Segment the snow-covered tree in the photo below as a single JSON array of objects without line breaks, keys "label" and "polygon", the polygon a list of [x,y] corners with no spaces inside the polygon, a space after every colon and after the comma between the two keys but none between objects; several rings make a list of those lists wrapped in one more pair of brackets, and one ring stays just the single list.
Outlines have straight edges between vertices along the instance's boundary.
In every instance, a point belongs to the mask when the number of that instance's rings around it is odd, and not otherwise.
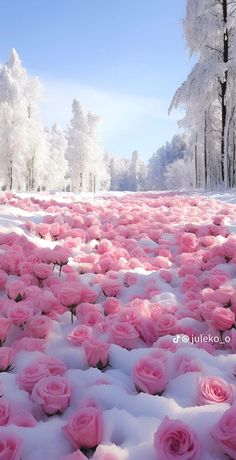
[{"label": "snow-covered tree", "polygon": [[132,154],[129,170],[129,188],[127,189],[134,191],[139,191],[144,190],[146,186],[147,172],[148,172],[147,168],[144,163],[140,160],[139,153],[136,149]]},{"label": "snow-covered tree", "polygon": [[171,190],[176,190],[193,188],[195,185],[195,178],[193,166],[192,162],[186,158],[184,159],[178,159],[173,162],[166,167],[165,178],[166,189]]},{"label": "snow-covered tree", "polygon": [[115,191],[129,190],[128,189],[130,161],[128,158],[126,158],[120,157],[113,154],[106,154],[105,159],[105,160],[110,177],[110,190]]},{"label": "snow-covered tree", "polygon": [[146,165],[140,159],[138,151],[134,151],[132,154],[131,159],[109,154],[106,155],[106,161],[110,176],[111,180],[110,185],[110,190],[117,191],[138,191],[145,190],[147,186],[147,177],[148,169]]},{"label": "snow-covered tree", "polygon": [[37,103],[41,95],[41,86],[38,79],[30,77],[22,66],[17,52],[13,49],[7,63],[0,68],[0,143],[1,181],[4,186],[8,189],[23,190],[33,190],[43,186],[43,175],[48,151],[43,128],[39,120],[38,115]]},{"label": "snow-covered tree", "polygon": [[235,83],[236,61],[235,49],[236,37],[236,0],[187,0],[186,16],[183,23],[186,41],[190,52],[198,57],[198,61],[187,79],[177,91],[172,102],[171,109],[181,107],[185,109],[186,115],[181,124],[188,132],[191,137],[192,153],[195,166],[195,181],[197,186],[213,186],[223,182],[227,185],[232,185],[236,175],[231,171],[235,170],[235,156],[233,152],[235,125]]},{"label": "snow-covered tree", "polygon": [[106,188],[109,183],[109,176],[106,168],[105,159],[105,154],[99,139],[98,133],[99,117],[91,113],[86,114],[80,102],[75,98],[72,105],[72,119],[67,133],[68,141],[67,157],[69,164],[69,171],[73,192],[94,192]]},{"label": "snow-covered tree", "polygon": [[49,147],[49,153],[47,159],[47,166],[45,172],[45,189],[61,190],[65,189],[68,183],[66,179],[68,176],[68,163],[65,157],[65,155],[67,148],[67,142],[65,134],[62,130],[61,131],[55,123],[51,129],[46,129],[46,131]]},{"label": "snow-covered tree", "polygon": [[175,135],[171,142],[167,142],[164,146],[158,149],[156,153],[150,158],[148,166],[148,188],[151,190],[164,190],[166,187],[165,174],[167,166],[173,162],[178,159],[183,159],[187,152],[188,148],[185,139],[183,135]]}]

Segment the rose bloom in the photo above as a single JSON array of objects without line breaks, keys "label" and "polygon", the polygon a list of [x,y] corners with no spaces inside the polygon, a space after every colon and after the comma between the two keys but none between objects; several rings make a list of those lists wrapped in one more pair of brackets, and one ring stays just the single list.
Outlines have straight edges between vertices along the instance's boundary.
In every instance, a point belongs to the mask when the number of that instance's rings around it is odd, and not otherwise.
[{"label": "rose bloom", "polygon": [[52,271],[51,267],[48,264],[44,263],[37,263],[33,265],[33,271],[36,276],[39,280],[45,280],[50,274],[51,276]]},{"label": "rose bloom", "polygon": [[35,427],[38,423],[36,419],[34,418],[32,414],[26,411],[22,410],[20,410],[15,413],[13,412],[10,416],[8,423],[8,425],[13,424],[20,427],[29,427],[27,428]]},{"label": "rose bloom", "polygon": [[0,401],[0,426],[2,426],[7,425],[11,414],[11,407],[9,401],[6,400],[1,398]]},{"label": "rose bloom", "polygon": [[206,320],[210,320],[212,316],[212,313],[216,308],[221,306],[222,305],[218,302],[213,301],[209,300],[201,304],[200,309],[201,314],[205,321]]},{"label": "rose bloom", "polygon": [[12,363],[12,355],[13,357],[12,349],[8,347],[0,347],[0,372],[6,371],[11,365]]},{"label": "rose bloom", "polygon": [[158,459],[163,460],[198,460],[200,457],[200,446],[199,441],[195,433],[189,427],[179,420],[171,420],[166,416],[160,425],[154,436],[154,447],[158,456]]},{"label": "rose bloom", "polygon": [[187,355],[183,355],[174,360],[174,361],[177,373],[177,375],[179,375],[191,372],[198,372],[202,371],[202,367],[201,364],[192,357]]},{"label": "rose bloom", "polygon": [[214,427],[212,432],[212,436],[219,446],[224,453],[229,456],[229,459],[236,460],[236,429],[235,431],[236,423],[236,407],[234,406],[227,410],[220,419]]},{"label": "rose bloom", "polygon": [[35,363],[31,363],[21,370],[18,375],[16,379],[20,389],[22,389],[30,393],[31,393],[36,383],[42,379],[42,378],[47,377],[50,375],[49,371],[46,365],[45,364]]},{"label": "rose bloom", "polygon": [[26,289],[26,284],[19,280],[15,280],[8,283],[6,287],[8,297],[16,301],[19,301],[23,299],[25,295]]},{"label": "rose bloom", "polygon": [[11,307],[7,313],[8,318],[11,320],[13,324],[20,327],[26,324],[28,321],[32,319],[33,315],[33,311],[29,304],[22,302],[18,303],[17,303]]},{"label": "rose bloom", "polygon": [[60,376],[52,376],[43,378],[36,383],[33,389],[32,394],[32,400],[37,403],[41,405],[42,408],[47,415],[53,415],[59,413],[63,413],[69,405],[71,396],[71,389],[70,384],[68,380]]},{"label": "rose bloom", "polygon": [[98,407],[92,406],[79,408],[68,420],[67,425],[62,428],[66,436],[70,441],[72,445],[75,449],[82,448],[93,448],[97,446],[102,440],[103,434],[103,420],[101,411]]},{"label": "rose bloom", "polygon": [[82,345],[85,340],[91,335],[91,328],[86,325],[79,325],[73,329],[67,337],[67,339],[75,345]]},{"label": "rose bloom", "polygon": [[127,323],[118,322],[111,325],[111,340],[116,344],[124,348],[130,349],[134,348],[137,344],[137,343],[139,336],[135,328],[130,323],[126,322]]},{"label": "rose bloom", "polygon": [[43,339],[34,338],[30,337],[22,337],[24,338],[15,341],[12,347],[13,349],[13,353],[14,355],[19,352],[22,351],[28,351],[32,352],[35,351],[44,352],[45,344],[45,340]]},{"label": "rose bloom", "polygon": [[[90,326],[94,326],[104,321],[104,316],[101,312],[94,308],[92,311],[92,309],[83,315],[83,320],[84,324],[90,327]],[[76,315],[78,319],[77,311],[76,314]]]},{"label": "rose bloom", "polygon": [[0,317],[0,344],[4,342],[7,336],[7,334],[10,328],[11,324],[11,320],[3,317]]},{"label": "rose bloom", "polygon": [[48,370],[50,375],[55,376],[57,375],[62,376],[66,373],[67,369],[67,367],[65,363],[60,359],[53,356],[44,356],[39,358],[38,363],[46,366]]},{"label": "rose bloom", "polygon": [[152,357],[148,357],[141,358],[135,365],[132,372],[133,380],[136,386],[140,391],[153,395],[161,394],[164,390],[167,383],[167,379],[166,368],[163,362]]},{"label": "rose bloom", "polygon": [[211,319],[213,327],[218,330],[223,331],[230,329],[235,323],[235,313],[232,312],[229,308],[217,307],[212,313]]},{"label": "rose bloom", "polygon": [[94,337],[91,337],[84,342],[84,348],[86,355],[87,360],[89,365],[92,367],[96,367],[103,368],[107,366],[109,360],[109,356],[108,352],[109,348],[109,344],[105,342],[103,342],[99,340]]},{"label": "rose bloom", "polygon": [[104,303],[104,311],[106,315],[118,313],[121,307],[120,302],[117,298],[113,297],[108,297]]},{"label": "rose bloom", "polygon": [[219,377],[214,377],[208,376],[210,377],[200,377],[198,380],[198,405],[208,404],[223,403],[232,403],[234,395],[233,385],[229,384],[223,379]]},{"label": "rose bloom", "polygon": [[81,295],[80,290],[81,292],[81,286],[77,283],[72,282],[64,284],[59,290],[58,297],[58,298],[62,305],[68,308],[70,307],[74,307],[78,305],[81,299]]},{"label": "rose bloom", "polygon": [[177,321],[175,316],[167,313],[167,314],[159,314],[155,325],[155,330],[158,336],[173,335],[176,333],[177,327]]},{"label": "rose bloom", "polygon": [[1,432],[3,433],[0,433],[0,460],[21,460],[22,456],[23,446],[23,440],[17,436],[13,434],[9,434],[5,433]]},{"label": "rose bloom", "polygon": [[28,331],[30,335],[36,338],[47,338],[49,334],[51,326],[51,320],[47,316],[43,315],[39,316],[34,316],[28,325]]}]

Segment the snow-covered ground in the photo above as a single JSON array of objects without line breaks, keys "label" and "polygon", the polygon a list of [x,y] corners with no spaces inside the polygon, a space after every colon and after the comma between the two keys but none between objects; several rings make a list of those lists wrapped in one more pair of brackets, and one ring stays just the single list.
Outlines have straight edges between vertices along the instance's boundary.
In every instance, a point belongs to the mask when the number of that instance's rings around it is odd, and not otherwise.
[{"label": "snow-covered ground", "polygon": [[[236,459],[236,406],[235,402],[236,348],[235,314],[236,308],[236,194],[229,192],[203,195],[168,192],[164,193],[106,193],[77,195],[70,193],[0,194],[0,340],[2,344],[0,351],[0,460],[81,460],[80,448],[95,460],[219,460]],[[228,409],[231,425],[224,422],[224,437],[219,422]],[[72,427],[71,418],[76,412],[78,416]],[[173,427],[165,416],[177,421]]]}]

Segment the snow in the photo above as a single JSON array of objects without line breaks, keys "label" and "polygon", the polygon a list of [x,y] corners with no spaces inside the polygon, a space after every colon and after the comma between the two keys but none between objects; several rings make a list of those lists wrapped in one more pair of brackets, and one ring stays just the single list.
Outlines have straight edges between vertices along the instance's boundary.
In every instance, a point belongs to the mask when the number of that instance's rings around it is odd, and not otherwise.
[{"label": "snow", "polygon": [[[109,365],[102,371],[96,368],[89,367],[83,346],[76,346],[66,338],[80,322],[76,317],[72,325],[70,311],[51,316],[51,330],[45,342],[45,351],[20,351],[14,356],[13,371],[0,373],[0,386],[3,397],[35,414],[38,424],[32,428],[7,425],[1,428],[1,433],[12,433],[24,439],[23,460],[61,460],[65,454],[73,452],[71,444],[65,437],[61,429],[83,400],[94,399],[102,408],[104,420],[103,441],[97,449],[97,455],[107,452],[119,460],[162,460],[155,451],[153,445],[154,434],[164,417],[182,420],[195,430],[201,443],[202,460],[226,460],[226,456],[220,450],[210,435],[211,430],[230,405],[225,403],[198,405],[196,396],[199,376],[219,376],[235,387],[234,367],[236,363],[234,349],[219,347],[210,352],[191,343],[177,342],[176,351],[166,350],[168,383],[162,396],[136,392],[132,376],[132,368],[138,360],[159,349],[160,337],[152,346],[139,338],[138,345],[130,351],[112,342],[109,351]],[[40,238],[36,230],[30,231],[25,224],[30,220],[37,225],[47,216],[65,216],[72,213],[70,205],[93,206],[88,213],[98,218],[98,225],[102,226],[107,217],[111,220],[113,214],[119,217],[119,212],[138,216],[147,211],[152,221],[146,220],[146,230],[137,221],[126,240],[130,241],[138,228],[142,234],[139,239],[135,236],[138,248],[152,260],[156,250],[160,249],[161,243],[151,239],[149,230],[163,226],[162,240],[167,241],[173,256],[177,255],[178,245],[175,232],[186,224],[198,223],[200,229],[212,222],[213,216],[225,213],[225,224],[231,233],[236,233],[236,198],[233,192],[214,192],[199,196],[193,192],[192,198],[198,205],[191,208],[192,215],[188,207],[189,194],[159,193],[133,194],[123,193],[74,194],[41,192],[32,194],[23,193],[6,200],[0,207],[0,235],[14,232],[18,235],[23,235],[40,249],[47,247],[52,249],[57,245],[68,247],[66,237],[56,240]],[[118,281],[122,281],[125,271],[138,275],[138,282],[121,290],[118,297],[123,307],[139,296],[149,301],[177,314],[181,326],[185,332],[192,330],[209,333],[205,323],[194,318],[178,316],[186,308],[186,296],[181,289],[183,278],[179,276],[176,261],[160,255],[159,265],[150,267],[143,265],[130,269],[128,257],[118,258],[119,264],[112,271],[119,272]],[[36,362],[45,355],[61,359],[68,369],[65,375],[72,385],[72,395],[70,404],[63,414],[49,417],[40,413],[27,392],[19,388],[16,377],[28,364]],[[95,254],[98,242],[95,238],[76,244],[68,264],[75,276],[100,293],[100,285],[94,274],[79,275],[74,258]],[[184,355],[192,359],[202,367],[200,371],[178,374],[178,359]],[[236,274],[235,261],[230,264],[219,264],[215,267],[228,273],[230,287]],[[164,201],[160,215],[169,218],[169,223],[154,222],[158,211],[154,204],[162,199],[169,200],[169,208]],[[22,337],[22,332],[14,325],[4,345],[11,348],[14,341]],[[172,283],[167,283],[160,275],[161,266],[167,259],[170,263],[168,270],[173,276]],[[228,239],[218,234],[214,244],[219,247]],[[148,297],[147,283],[157,291]],[[101,292],[96,303],[102,305],[105,299]],[[53,200],[50,211],[44,205],[45,201]],[[176,334],[171,333],[165,337],[172,343]],[[3,289],[0,293],[0,301],[6,299],[6,293]],[[106,330],[99,337],[109,340]],[[131,254],[130,258],[144,259],[137,252],[137,256]],[[8,248],[0,243],[1,254]],[[69,276],[63,271],[61,282]],[[122,225],[115,227],[116,232],[122,231]],[[33,204],[31,198],[42,201]],[[114,252],[119,245],[115,246],[111,238]],[[10,279],[19,278],[15,273]],[[83,219],[87,215],[83,207]]]}]

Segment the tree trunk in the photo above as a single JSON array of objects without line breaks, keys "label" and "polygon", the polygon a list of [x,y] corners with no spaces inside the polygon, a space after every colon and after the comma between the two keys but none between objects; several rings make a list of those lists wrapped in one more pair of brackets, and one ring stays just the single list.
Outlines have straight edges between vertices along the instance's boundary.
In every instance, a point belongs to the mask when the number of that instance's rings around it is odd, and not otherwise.
[{"label": "tree trunk", "polygon": [[236,184],[235,178],[236,164],[236,153],[235,136],[235,125],[234,123],[233,132],[233,150],[232,167],[232,186],[233,188]]},{"label": "tree trunk", "polygon": [[[227,69],[224,73],[224,79],[221,83],[221,108],[222,118],[221,141],[221,177],[223,184],[225,181],[225,175],[227,175],[227,168],[225,171],[225,153],[226,155],[225,148],[225,129],[227,117],[226,97],[228,77],[228,73]],[[223,41],[223,61],[226,65],[228,63],[229,53],[229,49],[228,30],[227,26],[228,14],[228,0],[223,0],[222,4],[223,12],[223,24],[224,28]]]},{"label": "tree trunk", "polygon": [[206,190],[208,184],[208,180],[207,159],[207,115],[205,111],[204,120],[204,185]]},{"label": "tree trunk", "polygon": [[195,187],[198,188],[198,166],[197,155],[198,151],[197,140],[197,132],[196,135],[195,140],[194,155],[195,171]]}]

